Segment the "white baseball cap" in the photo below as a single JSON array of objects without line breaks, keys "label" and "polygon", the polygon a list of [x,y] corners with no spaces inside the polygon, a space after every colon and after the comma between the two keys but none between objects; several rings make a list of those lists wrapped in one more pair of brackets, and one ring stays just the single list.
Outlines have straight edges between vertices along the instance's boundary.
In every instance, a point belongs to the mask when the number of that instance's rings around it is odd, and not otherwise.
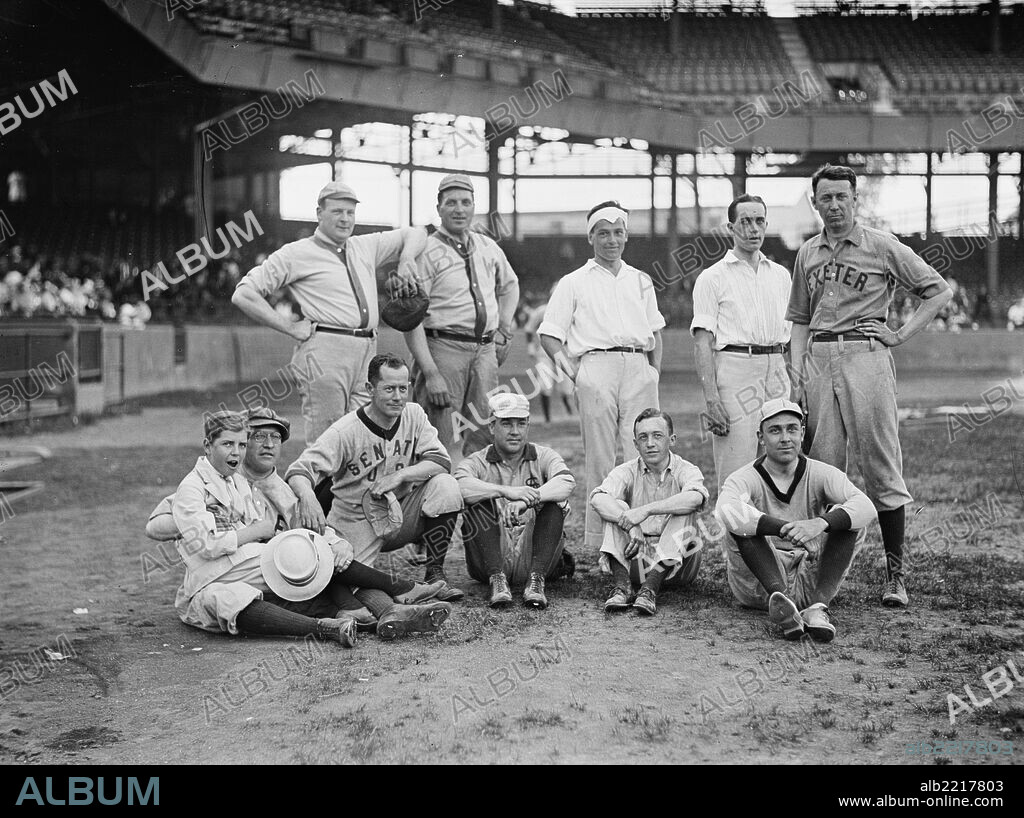
[{"label": "white baseball cap", "polygon": [[529,400],[521,394],[505,392],[494,395],[488,401],[491,412],[491,416],[495,418],[530,418],[530,407]]},{"label": "white baseball cap", "polygon": [[803,419],[805,414],[798,404],[783,398],[776,398],[763,402],[759,419],[759,424],[770,418],[782,413],[793,413]]}]

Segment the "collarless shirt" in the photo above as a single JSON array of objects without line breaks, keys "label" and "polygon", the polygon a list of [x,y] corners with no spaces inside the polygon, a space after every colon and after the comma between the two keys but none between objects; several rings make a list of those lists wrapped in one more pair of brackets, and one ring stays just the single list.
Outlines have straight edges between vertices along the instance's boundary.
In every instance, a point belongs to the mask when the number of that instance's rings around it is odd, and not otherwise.
[{"label": "collarless shirt", "polygon": [[471,231],[465,243],[440,227],[428,236],[426,247],[419,260],[419,282],[431,302],[423,326],[428,329],[437,329],[476,336],[497,330],[499,318],[498,298],[518,286],[518,279],[501,248],[489,237]]},{"label": "collarless shirt", "polygon": [[[710,495],[704,485],[702,473],[698,467],[674,453],[670,453],[668,465],[660,475],[649,469],[639,456],[614,468],[600,485],[590,494],[604,493],[627,504],[631,509],[657,501],[663,500],[685,491],[691,490],[699,492],[706,503]],[[670,515],[660,514],[650,516],[640,524],[644,535],[657,535],[661,533]]]},{"label": "collarless shirt", "polygon": [[625,346],[638,347],[650,352],[655,346],[654,333],[665,327],[665,320],[657,306],[654,284],[649,275],[623,261],[617,276],[591,258],[586,264],[560,279],[553,290],[537,333],[554,337],[566,345],[570,356],[579,357],[589,350]]},{"label": "collarless shirt", "polygon": [[737,257],[733,250],[729,250],[720,261],[710,266],[698,276],[693,289],[694,314],[690,329],[692,335],[698,329],[704,329],[715,335],[715,349],[721,349],[727,345],[771,345],[787,343],[790,339],[791,323],[785,317],[791,290],[791,277],[786,268],[768,259],[762,254],[756,271],[745,261]]},{"label": "collarless shirt", "polygon": [[859,318],[877,318],[885,321],[896,284],[921,298],[929,298],[949,288],[945,280],[919,256],[890,233],[856,224],[850,234],[831,246],[824,230],[806,241],[797,253],[790,297],[786,318],[795,323],[809,325],[810,331],[840,333],[853,331]]},{"label": "collarless shirt", "polygon": [[398,260],[403,244],[401,231],[394,230],[349,237],[343,245],[334,244],[318,227],[313,236],[284,245],[239,281],[235,288],[252,287],[265,299],[286,286],[305,319],[329,326],[348,328],[376,329],[379,321],[376,269]]}]

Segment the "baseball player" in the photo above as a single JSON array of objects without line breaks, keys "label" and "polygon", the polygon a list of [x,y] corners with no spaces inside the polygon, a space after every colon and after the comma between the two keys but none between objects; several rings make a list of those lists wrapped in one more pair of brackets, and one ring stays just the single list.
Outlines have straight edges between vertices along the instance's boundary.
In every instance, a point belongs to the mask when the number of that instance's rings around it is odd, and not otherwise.
[{"label": "baseball player", "polygon": [[[448,606],[422,606],[417,604],[433,599],[445,588],[443,583],[428,585],[398,579],[355,561],[349,544],[329,531],[327,541],[336,553],[334,573],[323,591],[308,599],[293,601],[278,597],[267,585],[262,566],[265,548],[249,547],[254,553],[241,560],[236,554],[216,580],[193,594],[186,607],[179,598],[179,612],[186,623],[206,629],[237,632],[237,616],[240,604],[252,599],[264,601],[298,614],[336,619],[353,619],[357,625],[375,629],[382,638],[390,639],[402,633],[436,629],[448,614]],[[237,473],[249,484],[255,510],[274,523],[274,531],[281,531],[294,510],[297,499],[275,469],[282,445],[290,433],[290,423],[271,409],[249,410],[245,419],[249,435]],[[156,540],[179,540],[183,535],[173,514],[174,494],[159,503],[147,524],[147,535]],[[380,589],[398,602],[379,622],[352,593],[349,586]],[[244,418],[218,413],[208,424],[221,422],[235,427]],[[188,538],[179,542],[179,550],[200,551],[202,539]],[[193,568],[205,577],[214,575],[219,568],[197,561]],[[214,511],[215,522],[220,526],[222,513]],[[266,625],[267,613],[265,608],[261,620]]]},{"label": "baseball player", "polygon": [[[367,373],[370,403],[336,421],[287,469],[286,480],[298,498],[294,524],[321,533],[327,525],[353,544],[357,561],[372,566],[378,554],[420,541],[426,543],[428,584],[445,580],[443,565],[458,515],[463,506],[458,484],[450,474],[451,460],[420,405],[409,402],[409,369],[400,357],[382,353],[371,359]],[[378,619],[392,602],[377,591],[360,591],[360,597]],[[333,501],[326,516],[313,490],[320,480],[330,477]],[[448,586],[437,598],[448,601],[464,597],[463,591]]]},{"label": "baseball player", "polygon": [[[696,514],[709,499],[701,470],[671,451],[676,441],[672,419],[667,413],[648,407],[634,419],[634,444],[639,456],[614,468],[590,496],[590,504],[604,522],[604,534],[599,561],[602,572],[612,574],[614,587],[604,606],[607,612],[629,609],[630,605],[642,615],[656,614],[656,598],[664,581],[675,588],[691,584],[698,574],[702,557],[696,532]],[[634,580],[641,587],[635,596],[630,592]]]},{"label": "baseball player", "polygon": [[[897,415],[895,369],[890,348],[903,343],[928,326],[953,294],[937,272],[891,234],[861,225],[856,221],[857,177],[849,167],[825,165],[812,176],[813,203],[824,224],[822,232],[803,243],[796,257],[787,319],[792,321],[793,400],[806,399],[811,457],[846,471],[848,444],[853,450],[869,496],[876,507],[886,559],[886,583],[881,602],[890,607],[904,607],[909,603],[905,579],[908,566],[904,559],[905,505],[912,500],[903,479]],[[898,331],[890,330],[885,321],[896,284],[922,299],[916,311]]]},{"label": "baseball player", "polygon": [[[662,354],[661,330],[666,322],[657,307],[654,285],[649,275],[623,261],[622,254],[628,238],[628,212],[613,200],[596,205],[588,214],[587,233],[595,256],[584,265],[560,279],[554,287],[538,332],[544,351],[575,385],[585,457],[586,483],[588,497],[616,464],[616,444],[621,445],[624,457],[631,450],[633,418],[646,407],[659,407],[658,388]],[[587,546],[600,550],[604,538],[602,520],[590,504],[586,510],[585,541]]]},{"label": "baseball player", "polygon": [[714,513],[728,532],[724,546],[730,590],[741,605],[768,611],[770,620],[782,628],[785,639],[795,640],[807,633],[814,641],[830,642],[837,632],[827,609],[852,565],[859,533],[877,517],[873,503],[838,469],[803,455],[804,415],[798,404],[779,397],[765,402],[760,413],[758,435],[766,454],[727,477]]},{"label": "baseball player", "polygon": [[466,508],[462,529],[469,575],[479,582],[490,582],[490,607],[501,607],[514,601],[509,585],[524,586],[523,599],[525,604],[538,608],[546,608],[545,581],[563,575],[563,521],[569,510],[567,500],[575,486],[575,480],[561,456],[551,448],[529,443],[530,411],[528,398],[518,394],[500,393],[489,399],[492,445],[465,458],[454,471]]},{"label": "baseball player", "polygon": [[438,188],[437,209],[442,227],[430,231],[426,249],[419,260],[418,283],[431,302],[424,322],[404,335],[414,360],[414,400],[426,409],[430,421],[455,463],[465,454],[482,449],[489,442],[480,420],[487,418],[487,398],[498,386],[498,369],[509,353],[512,337],[512,323],[519,299],[519,282],[501,249],[493,239],[471,230],[475,209],[474,189],[469,177],[461,173],[444,176]]},{"label": "baseball player", "polygon": [[722,259],[699,274],[693,289],[694,313],[690,328],[695,341],[694,355],[706,402],[705,423],[713,435],[712,441],[718,490],[728,475],[758,456],[757,415],[765,399],[789,396],[790,386],[785,356],[790,338],[790,323],[784,319],[792,283],[787,269],[765,257],[761,251],[768,223],[766,205],[760,197],[744,194],[736,198],[728,207],[728,226],[734,245]]},{"label": "baseball player", "polygon": [[561,371],[556,372],[551,360],[544,351],[537,334],[538,329],[543,320],[547,304],[543,302],[535,306],[530,312],[523,327],[526,337],[529,353],[534,362],[535,385],[539,390],[540,401],[545,422],[551,423],[551,397],[556,393],[560,397],[568,417],[573,415],[572,403],[573,385],[567,376]]},{"label": "baseball player", "polygon": [[[298,343],[291,358],[301,397],[306,442],[311,445],[327,427],[343,415],[364,405],[368,399],[364,379],[367,365],[376,352],[376,330],[378,323],[377,271],[397,260],[400,272],[408,281],[415,277],[415,264],[426,243],[426,232],[418,227],[353,236],[357,198],[352,188],[342,182],[331,182],[320,191],[317,202],[318,226],[313,236],[284,245],[239,281],[231,301],[251,319],[294,338]],[[267,299],[285,287],[303,316],[297,322],[279,314]]]}]

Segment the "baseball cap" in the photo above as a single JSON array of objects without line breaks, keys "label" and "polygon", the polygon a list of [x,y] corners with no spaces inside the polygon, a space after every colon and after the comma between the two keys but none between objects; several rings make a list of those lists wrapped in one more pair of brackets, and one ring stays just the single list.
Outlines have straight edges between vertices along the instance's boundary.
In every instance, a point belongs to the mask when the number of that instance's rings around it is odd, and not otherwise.
[{"label": "baseball cap", "polygon": [[470,176],[463,174],[456,173],[447,175],[441,180],[438,189],[439,193],[451,188],[463,189],[474,193],[474,189]]},{"label": "baseball cap", "polygon": [[488,401],[492,418],[528,418],[530,414],[530,407],[528,399],[523,395],[515,393],[500,393],[491,397]]},{"label": "baseball cap", "polygon": [[323,187],[318,195],[317,201],[319,206],[326,199],[350,199],[358,203],[360,201],[351,187],[345,183],[336,181],[329,183]]},{"label": "baseball cap", "polygon": [[759,419],[759,424],[770,418],[782,413],[794,413],[802,419],[805,414],[798,404],[783,398],[774,398],[763,403]]},{"label": "baseball cap", "polygon": [[271,426],[277,427],[281,431],[282,441],[287,441],[290,436],[290,422],[282,417],[273,410],[268,407],[257,409],[249,409],[247,415],[249,426],[253,428]]}]

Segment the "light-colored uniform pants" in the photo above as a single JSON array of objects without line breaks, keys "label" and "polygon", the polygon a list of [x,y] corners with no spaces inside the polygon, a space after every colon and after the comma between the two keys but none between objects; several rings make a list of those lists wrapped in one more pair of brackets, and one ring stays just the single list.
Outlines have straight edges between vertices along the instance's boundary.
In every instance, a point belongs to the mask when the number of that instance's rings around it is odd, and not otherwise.
[{"label": "light-colored uniform pants", "polygon": [[812,436],[809,456],[847,472],[848,446],[852,451],[865,484],[865,492],[879,511],[897,509],[913,500],[902,477],[902,456],[898,433],[895,368],[890,350],[878,341],[847,341],[839,342],[811,342],[807,365],[808,377],[806,395],[808,415],[808,434]]},{"label": "light-colored uniform pants", "polygon": [[[646,354],[617,352],[603,353],[587,353],[581,359],[575,383],[582,438],[585,456],[586,497],[601,484],[615,465],[635,453],[633,426],[636,416],[646,408],[659,408],[658,373],[649,363]],[[588,502],[586,510],[585,544],[596,551],[600,549],[604,538],[604,522]],[[621,458],[616,455],[617,446],[621,446]]]},{"label": "light-colored uniform pants", "polygon": [[[643,583],[649,570],[660,563],[667,566],[665,581],[669,586],[682,587],[691,584],[697,577],[702,560],[702,550],[703,543],[696,527],[697,513],[682,515],[673,515],[668,517],[660,534],[646,534],[644,545],[632,560],[626,560],[625,549],[629,543],[629,535],[616,524],[603,521],[603,539],[599,564],[602,573],[611,573],[611,560],[615,560],[630,570],[631,579],[636,586]],[[619,500],[622,512],[628,510],[630,506]]]},{"label": "light-colored uniform pants", "polygon": [[725,436],[712,435],[712,443],[719,493],[727,477],[735,471],[751,462],[759,455],[758,433],[760,409],[767,399],[790,396],[790,382],[783,354],[753,355],[746,353],[717,351],[715,355],[716,381],[721,399],[730,422],[729,433]]},{"label": "light-colored uniform pants", "polygon": [[370,361],[377,351],[376,338],[362,338],[314,331],[310,338],[295,347],[290,367],[300,392],[305,429],[306,444],[310,445],[332,424],[344,415],[365,405],[370,400],[367,388],[367,370]]},{"label": "light-colored uniform pants", "polygon": [[456,440],[457,432],[461,440],[461,455],[468,455],[485,447],[491,442],[487,424],[489,416],[488,393],[498,388],[498,365],[494,342],[480,344],[427,336],[427,345],[433,360],[446,383],[451,402],[449,407],[440,409],[433,406],[427,398],[425,375],[417,368],[413,375],[414,399],[427,412],[429,421],[437,430],[439,439],[452,457],[454,465],[460,458],[460,441]]}]

